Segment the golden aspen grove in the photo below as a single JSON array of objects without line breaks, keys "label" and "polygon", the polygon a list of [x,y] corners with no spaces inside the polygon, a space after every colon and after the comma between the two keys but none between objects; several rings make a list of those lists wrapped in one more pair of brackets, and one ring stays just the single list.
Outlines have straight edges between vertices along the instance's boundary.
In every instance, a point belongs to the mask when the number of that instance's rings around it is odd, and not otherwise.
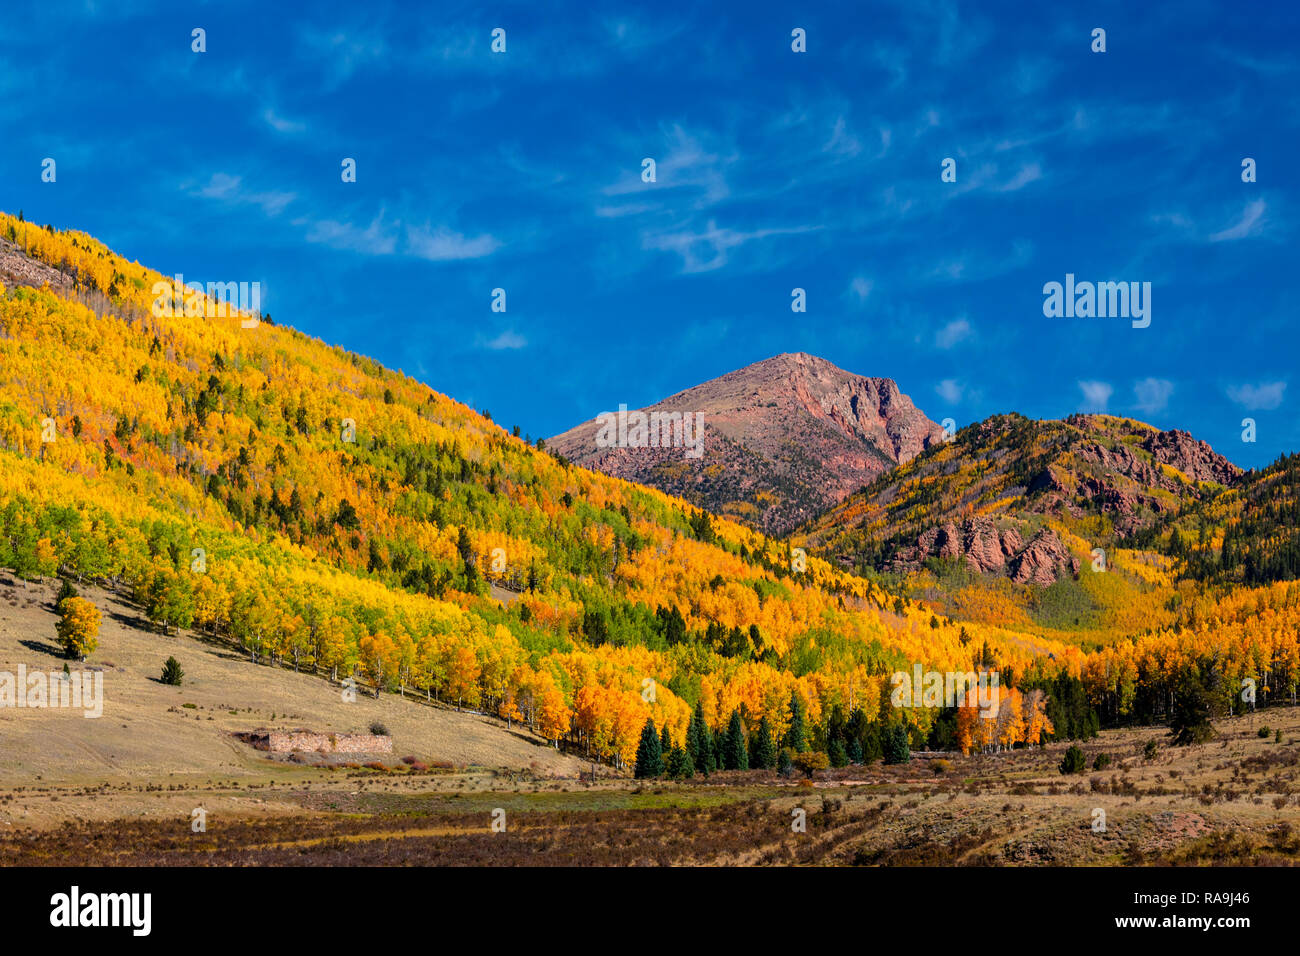
[{"label": "golden aspen grove", "polygon": [[[708,900],[703,941],[756,950],[780,927],[815,925],[823,949],[867,925],[910,922],[913,949],[978,934],[969,919],[1020,904],[990,932],[1022,946],[1114,936],[1254,947],[1249,931],[1288,931],[1289,873],[1300,873],[1300,356],[1293,322],[1300,5],[919,2],[786,4],[507,3],[5,0],[0,24],[0,871],[0,915],[13,938],[312,947],[425,939],[427,922],[590,941],[629,935],[605,900]],[[748,871],[780,905],[752,911]]]},{"label": "golden aspen grove", "polygon": [[[778,540],[659,492],[575,466],[420,382],[258,315],[208,316],[208,297],[193,293],[167,317],[156,317],[156,286],[171,279],[124,259],[85,233],[39,226],[3,213],[0,234],[48,270],[41,287],[8,284],[0,293],[0,564],[21,576],[95,581],[127,593],[162,635],[182,628],[238,646],[251,664],[360,680],[370,692],[430,700],[523,723],[556,746],[630,770],[648,719],[672,747],[689,747],[695,713],[720,740],[737,713],[751,741],[761,724],[774,743],[870,760],[899,725],[915,747],[995,752],[1169,717],[1184,673],[1195,672],[1221,713],[1242,712],[1241,687],[1253,681],[1260,705],[1295,702],[1300,675],[1300,587],[1284,573],[1294,545],[1295,464],[1287,460],[1251,480],[1268,484],[1276,520],[1266,527],[1242,514],[1253,484],[1220,496],[1211,485],[1175,474],[1157,507],[1165,517],[1123,543],[1104,516],[1043,510],[1031,530],[1052,529],[1084,568],[1057,592],[935,561],[896,571],[864,544],[930,525],[968,489],[966,517],[1015,509],[1010,487],[960,441],[927,451],[890,478],[905,491],[886,512],[869,497],[851,499],[822,523]],[[891,674],[925,671],[1001,674],[999,718],[984,721],[967,701],[952,709],[890,707]],[[1118,443],[1145,434],[1138,423],[1100,419],[1079,424],[1047,423],[996,439],[1032,456],[1070,427],[1105,431]],[[1105,574],[1088,571],[1098,539],[1108,547]],[[96,621],[78,604],[70,627],[88,635]],[[791,547],[807,547],[806,568],[793,570]],[[1066,498],[1071,477],[1057,467]]]}]

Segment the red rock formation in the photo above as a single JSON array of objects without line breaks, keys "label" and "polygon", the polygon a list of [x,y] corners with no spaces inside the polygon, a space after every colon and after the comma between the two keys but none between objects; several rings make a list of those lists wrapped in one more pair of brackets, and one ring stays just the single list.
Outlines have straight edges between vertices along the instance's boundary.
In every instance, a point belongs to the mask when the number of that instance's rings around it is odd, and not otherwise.
[{"label": "red rock formation", "polygon": [[1080,569],[1080,561],[1071,554],[1054,531],[1044,528],[1037,532],[1012,563],[1010,567],[1012,579],[1019,583],[1031,583],[1048,586],[1064,576],[1077,574]]},{"label": "red rock formation", "polygon": [[960,527],[952,521],[922,533],[914,550],[899,556],[895,563],[897,570],[917,569],[927,558],[963,559],[971,570],[980,573],[1005,574],[1020,583],[1050,584],[1062,577],[1078,573],[1081,563],[1068,550],[1055,532],[1047,528],[1039,529],[1026,544],[1016,527],[999,529],[991,517],[979,516],[964,520]]},{"label": "red rock formation", "polygon": [[1182,429],[1154,433],[1142,446],[1159,461],[1176,468],[1194,480],[1215,482],[1226,485],[1231,484],[1242,473],[1241,469],[1213,450],[1208,443],[1195,439]]}]

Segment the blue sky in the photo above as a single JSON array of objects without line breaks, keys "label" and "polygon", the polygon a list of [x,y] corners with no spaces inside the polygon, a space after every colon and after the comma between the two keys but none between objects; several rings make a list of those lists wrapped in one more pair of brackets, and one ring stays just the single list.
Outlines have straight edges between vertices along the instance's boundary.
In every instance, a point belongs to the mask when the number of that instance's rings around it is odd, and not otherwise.
[{"label": "blue sky", "polygon": [[[781,351],[809,351],[859,374],[893,377],[930,417],[965,424],[1005,410],[1042,418],[1100,409],[1190,431],[1247,468],[1300,448],[1295,227],[1300,126],[1300,3],[1069,3],[583,4],[268,3],[6,2],[0,21],[0,208],[92,233],[131,259],[196,281],[261,281],[264,307],[275,319],[403,370],[533,436],[553,434],[622,402],[636,407]],[[1151,326],[1136,330],[1123,318],[1045,318],[1043,284],[1081,279],[1151,282]],[[57,159],[57,182],[41,183],[42,158]],[[957,182],[940,182],[943,158],[957,160]],[[357,182],[341,182],[342,158],[357,160]],[[790,311],[793,288],[806,289],[807,313]],[[1242,158],[1257,161],[1257,183],[1242,183]],[[1257,420],[1257,443],[1240,440],[1245,416]],[[505,288],[507,312],[491,312],[492,289]],[[641,182],[643,158],[656,159],[656,183]],[[205,29],[207,53],[191,52],[193,28]],[[793,28],[806,30],[807,53],[791,51]],[[1106,53],[1091,52],[1095,27],[1106,29]],[[506,53],[490,50],[495,27],[506,30]]]}]

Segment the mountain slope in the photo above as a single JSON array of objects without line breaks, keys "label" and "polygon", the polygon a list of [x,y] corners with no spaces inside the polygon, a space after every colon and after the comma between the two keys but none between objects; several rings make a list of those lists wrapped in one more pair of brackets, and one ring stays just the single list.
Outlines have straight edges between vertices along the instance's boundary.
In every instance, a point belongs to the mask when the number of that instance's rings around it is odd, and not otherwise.
[{"label": "mountain slope", "polygon": [[[883,476],[800,531],[799,540],[849,566],[900,571],[915,570],[931,558],[962,560],[971,570],[1005,575],[1016,581],[1046,584],[1077,573],[1093,547],[1109,548],[1239,480],[1240,469],[1184,432],[1159,430],[1130,420],[1098,415],[1074,415],[1062,421],[1036,421],[1012,414],[996,416],[962,430],[950,440]],[[1080,553],[1063,542],[1062,535],[1075,535],[1088,545]]]},{"label": "mountain slope", "polygon": [[1232,487],[1152,527],[1137,536],[1139,542],[1182,561],[1182,575],[1195,580],[1251,584],[1300,579],[1300,454],[1284,455],[1265,469],[1245,473]]},{"label": "mountain slope", "polygon": [[911,458],[941,438],[943,430],[916,408],[891,379],[858,376],[806,353],[787,353],[744,367],[639,410],[644,413],[700,413],[704,425],[704,454],[690,459],[680,447],[600,447],[600,423],[593,419],[547,441],[552,448],[580,465],[664,490],[714,512],[731,516],[765,532],[780,535],[833,505],[857,488]]},{"label": "mountain slope", "polygon": [[[28,579],[61,576],[93,581],[131,600],[159,632],[190,628],[239,649],[250,663],[287,667],[339,680],[354,675],[367,693],[417,693],[522,722],[559,746],[626,767],[647,718],[681,742],[694,706],[718,730],[738,708],[783,734],[796,697],[810,726],[856,701],[868,722],[885,720],[889,674],[912,663],[969,671],[977,653],[1027,674],[1035,661],[1067,660],[1078,651],[1028,634],[933,620],[930,610],[813,558],[797,573],[785,546],[658,491],[576,467],[525,442],[469,408],[375,362],[253,315],[208,316],[204,294],[186,290],[173,316],[158,307],[177,297],[164,276],[122,258],[86,234],[42,228],[0,213],[0,235],[11,236],[0,296],[0,565]],[[508,605],[492,598],[494,585],[518,594]],[[928,727],[934,715],[918,711],[913,722]]]},{"label": "mountain slope", "polygon": [[[10,238],[0,296],[0,564],[25,580],[68,578],[126,599],[158,633],[160,661],[173,632],[191,628],[249,661],[337,681],[355,677],[362,694],[414,694],[523,723],[559,748],[626,768],[648,720],[680,748],[694,713],[717,733],[737,718],[748,735],[765,725],[780,740],[801,712],[807,744],[826,753],[877,755],[886,731],[902,726],[915,746],[1008,747],[1042,742],[1054,712],[1065,735],[1091,723],[1088,700],[1110,721],[1165,719],[1178,686],[1180,660],[1223,675],[1222,689],[1268,669],[1268,687],[1292,688],[1300,678],[1300,602],[1292,585],[1226,589],[1170,579],[1162,556],[1121,548],[1106,574],[1085,575],[1075,591],[1037,588],[1049,600],[1028,616],[1006,599],[1005,589],[1033,587],[982,574],[954,589],[927,568],[896,581],[851,574],[811,554],[805,564],[787,545],[656,490],[580,468],[510,435],[485,417],[398,372],[254,315],[208,316],[203,292],[168,293],[165,277],[124,259],[87,235],[39,227],[0,213],[0,234]],[[1115,532],[1113,516],[1146,518],[1152,507],[1119,507],[1129,492],[1171,506],[1211,491],[1170,464],[1207,477],[1233,471],[1202,448],[1120,419],[1031,424],[1010,415],[1002,428],[928,450],[902,465],[903,483],[883,482],[916,511],[882,516],[901,530],[917,530],[964,497],[1014,522],[1034,513],[1011,507],[1010,486],[1052,475],[1029,499],[1060,506],[1038,515],[1075,555]],[[1002,675],[1000,714],[957,742],[939,707],[894,705],[892,678],[914,667],[958,674],[989,667]],[[1105,598],[1104,616],[1075,600]],[[107,648],[91,652],[92,667],[112,661]]]}]

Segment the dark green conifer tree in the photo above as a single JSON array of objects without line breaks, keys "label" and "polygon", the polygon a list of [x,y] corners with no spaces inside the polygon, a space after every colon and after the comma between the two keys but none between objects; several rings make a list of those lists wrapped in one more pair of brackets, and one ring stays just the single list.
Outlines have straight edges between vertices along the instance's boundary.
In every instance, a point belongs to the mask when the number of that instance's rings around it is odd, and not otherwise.
[{"label": "dark green conifer tree", "polygon": [[807,750],[806,733],[802,705],[798,698],[797,693],[792,692],[791,701],[791,722],[782,743],[797,753]]},{"label": "dark green conifer tree", "polygon": [[776,764],[776,750],[772,737],[770,726],[765,716],[760,721],[758,728],[751,734],[749,742],[749,764],[752,769],[773,769]]},{"label": "dark green conifer tree", "polygon": [[791,775],[793,771],[793,764],[791,756],[791,752],[788,748],[782,747],[779,753],[777,761],[777,771],[780,776],[787,777]]},{"label": "dark green conifer tree", "polygon": [[838,738],[832,738],[828,747],[828,755],[831,766],[837,768],[846,766],[849,762],[847,751],[842,741]]},{"label": "dark green conifer tree", "polygon": [[911,758],[909,737],[905,726],[900,721],[891,724],[884,734],[883,747],[884,764],[899,764],[909,762]]},{"label": "dark green conifer tree", "polygon": [[687,779],[694,775],[695,770],[691,756],[689,751],[681,747],[674,747],[670,751],[666,766],[668,775],[674,779]]},{"label": "dark green conifer tree", "polygon": [[660,740],[652,720],[647,720],[642,732],[640,742],[637,750],[634,776],[637,780],[662,776],[664,769]]},{"label": "dark green conifer tree", "polygon": [[713,751],[712,735],[704,719],[701,706],[698,702],[692,714],[687,734],[687,744],[695,769],[707,777],[716,767]]},{"label": "dark green conifer tree", "polygon": [[745,736],[739,711],[735,709],[732,713],[722,746],[724,770],[747,770],[749,766]]}]

